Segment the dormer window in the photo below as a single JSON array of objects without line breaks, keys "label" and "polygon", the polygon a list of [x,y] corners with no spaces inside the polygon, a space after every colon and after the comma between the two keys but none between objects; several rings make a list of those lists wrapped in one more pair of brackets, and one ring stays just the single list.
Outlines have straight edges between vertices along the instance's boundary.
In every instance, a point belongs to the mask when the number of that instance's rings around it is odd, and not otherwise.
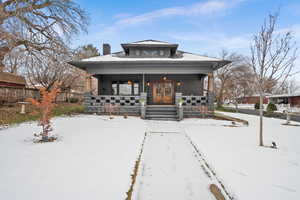
[{"label": "dormer window", "polygon": [[176,53],[176,49],[177,51],[178,44],[171,44],[171,43],[154,40],[142,40],[144,41],[140,41],[131,43],[127,43],[121,44],[125,52],[126,57],[127,56],[134,57],[156,58],[156,57],[160,58],[165,57],[173,57]]}]

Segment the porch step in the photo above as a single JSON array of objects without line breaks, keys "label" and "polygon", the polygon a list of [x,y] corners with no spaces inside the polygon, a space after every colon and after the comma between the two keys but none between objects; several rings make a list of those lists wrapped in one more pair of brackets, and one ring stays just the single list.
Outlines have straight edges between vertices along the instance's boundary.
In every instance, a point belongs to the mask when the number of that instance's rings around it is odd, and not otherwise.
[{"label": "porch step", "polygon": [[176,118],[146,118],[147,120],[151,120],[164,121],[178,121],[178,119]]},{"label": "porch step", "polygon": [[175,106],[171,106],[167,105],[167,106],[160,105],[156,106],[152,105],[146,107],[146,119],[157,120],[161,120],[176,121],[178,120],[177,109]]}]

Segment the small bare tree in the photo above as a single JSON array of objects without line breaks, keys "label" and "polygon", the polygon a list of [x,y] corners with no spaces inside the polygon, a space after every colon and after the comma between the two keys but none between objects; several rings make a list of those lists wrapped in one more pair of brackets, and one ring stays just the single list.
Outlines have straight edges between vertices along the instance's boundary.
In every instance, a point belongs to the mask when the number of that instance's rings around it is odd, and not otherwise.
[{"label": "small bare tree", "polygon": [[253,69],[256,79],[257,87],[260,97],[260,113],[259,136],[259,146],[263,146],[263,100],[267,87],[271,84],[280,82],[284,83],[286,79],[290,76],[292,71],[294,67],[294,63],[296,59],[296,53],[297,49],[293,40],[293,34],[289,31],[282,33],[276,32],[275,30],[278,17],[278,13],[270,14],[261,27],[261,29],[258,34],[254,36],[253,40],[253,44],[251,46],[251,50],[250,65]]}]

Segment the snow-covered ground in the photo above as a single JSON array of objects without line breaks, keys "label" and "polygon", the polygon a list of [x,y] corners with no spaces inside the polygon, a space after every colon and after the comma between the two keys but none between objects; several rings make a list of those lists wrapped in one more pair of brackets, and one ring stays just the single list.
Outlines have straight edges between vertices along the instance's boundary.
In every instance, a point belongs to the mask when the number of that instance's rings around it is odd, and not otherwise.
[{"label": "snow-covered ground", "polygon": [[[276,112],[280,112],[283,113],[287,111],[289,112],[296,113],[300,113],[300,108],[298,107],[290,107],[290,106],[288,103],[287,105],[283,104],[276,104],[277,110]],[[254,104],[238,104],[238,108],[243,109],[247,109],[254,110],[255,108],[254,109]],[[223,106],[225,107],[234,108],[235,110],[236,106],[233,104],[227,104]],[[266,111],[268,104],[264,104],[264,110]]]},{"label": "snow-covered ground", "polygon": [[54,121],[56,133],[63,137],[59,142],[44,144],[34,144],[24,141],[31,138],[41,128],[36,126],[36,122],[31,124],[27,123],[4,130],[0,131],[0,200],[51,200],[55,199],[60,200],[82,200],[111,199],[119,200],[126,198],[126,193],[130,186],[133,167],[139,153],[145,130],[145,123],[141,119],[130,117],[126,119],[119,117],[112,120],[102,120],[108,117],[92,116],[79,116],[70,118],[56,118]]},{"label": "snow-covered ground", "polygon": [[200,163],[195,156],[195,153],[191,145],[185,136],[185,135],[180,132],[174,133],[159,132],[153,133],[150,132],[146,140],[140,167],[140,172],[134,190],[134,196],[133,200],[169,199],[175,200],[192,199],[197,199],[214,200],[214,198],[208,189],[211,181],[200,167]]},{"label": "snow-covered ground", "polygon": [[271,118],[264,118],[264,133],[265,145],[271,145],[272,140],[277,143],[279,149],[274,149],[262,147],[258,147],[258,117],[244,114],[222,113],[224,114],[244,119],[249,121],[249,127],[224,127],[219,125],[226,122],[210,120],[189,119],[182,121],[181,125],[207,159],[216,172],[228,188],[230,193],[238,199],[249,200],[255,199],[274,200],[280,200],[284,199],[293,200],[298,200],[300,196],[300,126],[286,126],[280,125],[285,121]]},{"label": "snow-covered ground", "polygon": [[[226,121],[207,119],[186,119],[180,122],[145,121],[138,118],[130,117],[126,119],[120,117],[110,120],[103,116],[80,116],[68,118],[55,118],[55,132],[61,136],[61,141],[45,144],[33,144],[27,140],[41,128],[34,123],[26,123],[0,131],[0,199],[10,200],[67,199],[77,200],[86,199],[124,199],[131,183],[131,176],[135,162],[139,154],[145,131],[158,133],[148,134],[145,144],[139,173],[144,171],[145,179],[141,179],[139,174],[134,190],[134,194],[140,191],[140,200],[150,199],[150,193],[154,199],[165,199],[161,192],[172,192],[181,199],[208,199],[212,197],[209,193],[208,186],[211,182],[207,180],[199,163],[199,172],[196,163],[196,156],[183,135],[187,135],[196,146],[224,184],[228,191],[237,199],[250,200],[254,199],[275,200],[298,200],[300,196],[300,126],[282,126],[283,120],[265,118],[264,135],[266,145],[271,145],[272,140],[276,142],[279,149],[258,147],[258,117],[244,114],[224,113],[231,116],[249,120],[249,127],[224,127],[231,123]],[[163,133],[162,137],[160,132],[176,132],[176,136],[170,136],[175,133]],[[138,185],[140,180],[144,180],[142,188]]]}]

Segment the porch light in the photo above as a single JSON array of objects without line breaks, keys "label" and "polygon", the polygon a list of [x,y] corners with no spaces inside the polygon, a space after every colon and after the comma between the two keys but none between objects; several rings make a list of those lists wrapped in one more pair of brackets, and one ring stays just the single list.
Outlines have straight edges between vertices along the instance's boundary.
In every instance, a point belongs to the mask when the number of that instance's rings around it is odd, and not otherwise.
[{"label": "porch light", "polygon": [[132,81],[129,80],[128,83],[128,85],[132,85]]},{"label": "porch light", "polygon": [[147,85],[148,86],[150,86],[150,82],[148,80]]},{"label": "porch light", "polygon": [[181,82],[179,80],[177,83],[177,86],[181,86]]},{"label": "porch light", "polygon": [[164,81],[168,79],[167,78],[165,75],[163,78]]}]

